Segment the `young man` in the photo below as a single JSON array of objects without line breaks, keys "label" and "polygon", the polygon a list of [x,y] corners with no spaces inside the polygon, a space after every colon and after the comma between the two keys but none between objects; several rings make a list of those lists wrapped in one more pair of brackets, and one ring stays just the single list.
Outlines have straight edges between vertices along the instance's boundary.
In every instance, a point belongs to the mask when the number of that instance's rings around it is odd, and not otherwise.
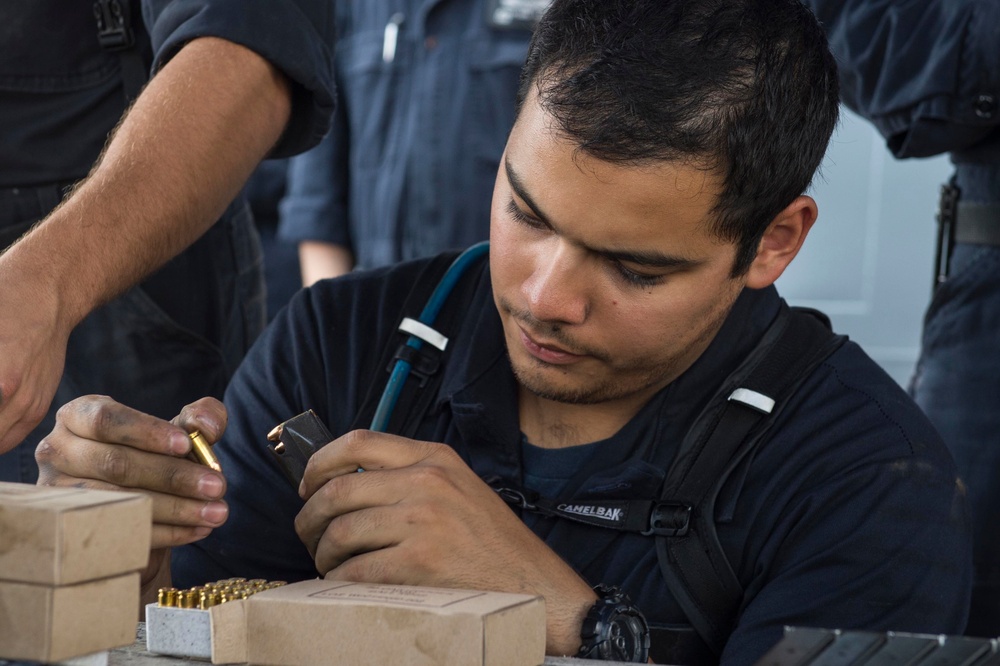
[{"label": "young man", "polygon": [[[37,452],[45,484],[93,483],[153,491],[155,506],[153,580],[169,546],[199,542],[173,551],[174,580],[181,585],[232,575],[298,579],[322,575],[340,579],[527,592],[545,596],[549,654],[598,653],[584,619],[616,621],[630,642],[642,643],[641,613],[653,630],[653,656],[677,663],[694,660],[691,624],[707,639],[721,635],[723,663],[752,663],[779,639],[784,625],[956,633],[966,621],[970,576],[970,547],[962,492],[946,450],[914,404],[855,344],[843,344],[812,369],[757,433],[756,446],[729,460],[731,441],[710,439],[699,459],[720,462],[724,471],[701,481],[713,501],[695,504],[690,520],[694,535],[717,535],[723,555],[706,546],[700,557],[647,531],[605,528],[595,507],[661,498],[674,469],[692,462],[689,432],[707,427],[699,414],[717,414],[732,391],[728,377],[761,359],[759,347],[790,314],[771,285],[796,254],[817,216],[816,203],[803,193],[820,161],[837,117],[836,70],[819,26],[797,0],[556,0],[536,31],[524,71],[517,118],[499,169],[493,198],[490,261],[473,263],[442,310],[450,334],[439,379],[410,439],[365,430],[369,392],[385,385],[383,349],[394,349],[407,295],[440,260],[422,261],[324,283],[300,294],[254,348],[227,392],[227,411],[211,400],[191,405],[172,426],[100,397],[65,406],[56,429]],[[269,428],[311,407],[339,437],[312,456],[300,487],[289,485],[265,448]],[[701,595],[713,570],[737,581],[728,622],[695,617],[689,597],[714,605],[720,594]],[[186,428],[215,438],[225,477],[175,457],[187,452]],[[531,499],[516,513],[503,502],[520,494]],[[797,364],[797,353],[783,349],[781,366]],[[426,392],[397,406],[406,416]],[[676,578],[694,578],[686,592]]]}]

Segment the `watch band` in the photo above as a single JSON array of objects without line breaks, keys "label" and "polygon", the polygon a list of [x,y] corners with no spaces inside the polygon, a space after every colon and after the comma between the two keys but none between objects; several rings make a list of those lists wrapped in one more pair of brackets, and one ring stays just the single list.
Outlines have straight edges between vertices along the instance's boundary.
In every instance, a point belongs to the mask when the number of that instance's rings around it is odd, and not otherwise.
[{"label": "watch band", "polygon": [[581,648],[576,657],[580,658],[612,661],[635,662],[646,662],[648,658],[650,639],[650,634],[647,622],[641,612],[631,601],[625,592],[618,587],[600,584],[593,587],[599,598],[586,614],[581,631]]}]

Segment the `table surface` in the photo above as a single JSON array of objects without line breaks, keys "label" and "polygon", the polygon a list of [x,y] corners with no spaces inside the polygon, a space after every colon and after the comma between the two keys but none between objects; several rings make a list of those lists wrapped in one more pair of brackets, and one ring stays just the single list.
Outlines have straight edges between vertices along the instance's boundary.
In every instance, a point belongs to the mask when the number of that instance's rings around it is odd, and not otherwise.
[{"label": "table surface", "polygon": [[[130,646],[111,650],[108,654],[107,666],[167,666],[183,664],[209,664],[209,661],[155,654],[146,651],[145,632],[145,624],[140,622],[137,629],[136,642]],[[595,662],[581,659],[561,657],[545,657],[544,666],[592,666]],[[34,666],[26,662],[13,662],[0,659],[0,666]],[[618,665],[625,666],[624,662],[599,662],[611,666]]]}]

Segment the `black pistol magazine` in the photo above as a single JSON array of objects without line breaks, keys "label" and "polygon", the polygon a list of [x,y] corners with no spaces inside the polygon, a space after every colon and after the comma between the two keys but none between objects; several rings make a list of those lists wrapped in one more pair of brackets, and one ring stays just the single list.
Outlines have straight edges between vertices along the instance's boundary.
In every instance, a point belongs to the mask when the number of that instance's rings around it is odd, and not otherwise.
[{"label": "black pistol magazine", "polygon": [[311,409],[276,426],[268,435],[267,439],[272,443],[268,447],[283,472],[295,489],[299,488],[308,460],[313,454],[332,440],[334,436]]}]

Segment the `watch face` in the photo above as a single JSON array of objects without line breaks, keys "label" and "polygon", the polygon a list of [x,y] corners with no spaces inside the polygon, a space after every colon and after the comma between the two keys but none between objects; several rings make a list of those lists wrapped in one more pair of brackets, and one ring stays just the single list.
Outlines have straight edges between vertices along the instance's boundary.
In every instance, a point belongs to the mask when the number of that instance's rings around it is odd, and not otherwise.
[{"label": "watch face", "polygon": [[648,653],[648,633],[647,626],[641,617],[627,613],[622,613],[613,617],[609,623],[607,640],[604,644],[604,659],[630,662],[645,661]]}]

